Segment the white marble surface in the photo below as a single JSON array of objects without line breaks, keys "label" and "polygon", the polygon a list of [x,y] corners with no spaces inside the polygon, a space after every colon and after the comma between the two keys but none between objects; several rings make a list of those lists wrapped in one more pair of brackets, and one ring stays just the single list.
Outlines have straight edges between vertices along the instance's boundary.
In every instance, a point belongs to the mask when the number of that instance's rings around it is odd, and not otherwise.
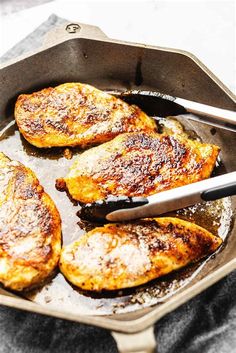
[{"label": "white marble surface", "polygon": [[43,4],[44,3],[52,1],[53,0],[0,0],[0,14],[3,15],[7,15],[16,12],[24,10],[24,9],[32,7]]},{"label": "white marble surface", "polygon": [[119,39],[187,50],[195,54],[232,91],[236,92],[236,31],[235,0],[225,0],[218,1],[210,0],[188,0],[184,1],[174,0],[109,0],[105,1],[99,0],[56,0],[25,10],[6,15],[4,10],[0,18],[0,55],[1,55],[38,26],[42,22],[44,21],[53,13],[73,21],[97,25],[110,37]]}]

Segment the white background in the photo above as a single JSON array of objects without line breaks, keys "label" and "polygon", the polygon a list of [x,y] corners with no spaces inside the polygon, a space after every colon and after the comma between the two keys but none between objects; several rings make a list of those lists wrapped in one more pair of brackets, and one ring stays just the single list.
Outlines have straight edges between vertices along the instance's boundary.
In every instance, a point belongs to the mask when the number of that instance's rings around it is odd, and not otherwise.
[{"label": "white background", "polygon": [[231,0],[214,1],[210,0],[187,0],[183,1],[173,0],[125,0],[94,1],[88,0],[57,0],[22,11],[6,15],[0,14],[0,56],[6,51],[32,31],[53,13],[70,20],[99,26],[109,37],[119,39],[187,50],[193,53],[211,70],[232,91],[236,92],[236,46],[235,1]]}]

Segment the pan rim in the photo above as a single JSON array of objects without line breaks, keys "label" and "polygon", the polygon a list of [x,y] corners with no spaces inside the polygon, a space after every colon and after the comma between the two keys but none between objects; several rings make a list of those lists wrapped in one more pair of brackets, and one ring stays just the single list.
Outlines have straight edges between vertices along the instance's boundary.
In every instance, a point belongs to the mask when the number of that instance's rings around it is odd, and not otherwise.
[{"label": "pan rim", "polygon": [[113,315],[105,316],[83,315],[75,314],[65,311],[61,311],[51,307],[41,305],[19,297],[4,289],[0,289],[0,304],[13,308],[33,312],[39,314],[81,323],[89,325],[93,325],[99,327],[125,333],[134,333],[139,332],[149,327],[170,312],[174,310],[194,297],[229,274],[234,270],[236,270],[236,258],[230,261],[216,270],[214,270],[201,280],[177,294],[166,302],[157,306],[151,307],[149,312],[136,319],[124,320],[117,315],[114,319]]},{"label": "pan rim", "polygon": [[[112,316],[102,316],[80,315],[73,314],[55,309],[35,303],[17,296],[6,290],[0,288],[0,304],[14,308],[24,310],[54,317],[96,326],[120,332],[129,333],[133,333],[141,331],[145,329],[164,316],[189,300],[227,275],[231,272],[236,269],[236,258],[230,260],[218,269],[214,270],[201,280],[189,287],[184,289],[166,302],[160,305],[151,307],[149,312],[145,313],[140,317],[136,319],[126,320],[118,319]],[[65,37],[58,41],[58,39],[52,44],[43,45],[37,49],[12,60],[9,60],[0,65],[0,70],[4,69],[24,60],[66,42],[77,40],[89,40],[117,44],[125,46],[131,46],[143,49],[152,49],[165,52],[180,54],[189,58],[196,63],[199,68],[203,70],[230,99],[232,102],[236,103],[236,97],[195,55],[184,50],[129,42],[106,38],[96,38],[89,35],[75,36],[71,38]]]}]

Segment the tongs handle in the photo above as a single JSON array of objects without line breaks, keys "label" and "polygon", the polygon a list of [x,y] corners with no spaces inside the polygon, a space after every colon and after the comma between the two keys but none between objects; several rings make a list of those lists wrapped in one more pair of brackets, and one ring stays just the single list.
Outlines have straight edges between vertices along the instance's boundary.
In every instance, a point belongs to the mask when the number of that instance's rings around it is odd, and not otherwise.
[{"label": "tongs handle", "polygon": [[126,209],[121,209],[110,213],[105,217],[110,221],[122,221],[154,216],[183,208],[204,201],[209,201],[219,199],[228,196],[236,195],[236,172],[233,172],[226,174],[190,184],[166,191],[155,194],[147,197],[148,203],[142,206]]},{"label": "tongs handle", "polygon": [[185,108],[188,113],[190,113],[207,117],[213,118],[213,121],[215,118],[217,122],[221,124],[232,125],[236,125],[236,112],[234,111],[219,108],[200,103],[180,98],[176,98],[175,103],[179,104]]}]

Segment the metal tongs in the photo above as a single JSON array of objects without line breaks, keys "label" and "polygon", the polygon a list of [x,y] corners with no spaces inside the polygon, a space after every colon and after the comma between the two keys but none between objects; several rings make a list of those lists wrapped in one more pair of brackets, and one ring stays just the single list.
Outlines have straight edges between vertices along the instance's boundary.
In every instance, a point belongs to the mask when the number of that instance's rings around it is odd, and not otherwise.
[{"label": "metal tongs", "polygon": [[[173,116],[187,114],[187,119],[196,121],[216,127],[218,127],[227,130],[236,132],[236,111],[234,111],[223,109],[200,103],[160,93],[161,92],[154,92],[134,90],[120,93],[114,92],[108,92],[130,104],[135,104],[147,114],[157,120],[162,117]],[[234,109],[236,110],[236,104]]]},{"label": "metal tongs", "polygon": [[155,216],[196,204],[203,201],[211,201],[225,197],[236,195],[236,172],[232,172],[227,174],[226,174],[190,184],[165,191],[146,197],[127,197],[123,196],[119,197],[111,196],[105,200],[99,201],[83,206],[80,212],[80,217],[83,218],[94,221],[100,221],[104,220],[113,221],[123,221]]}]

